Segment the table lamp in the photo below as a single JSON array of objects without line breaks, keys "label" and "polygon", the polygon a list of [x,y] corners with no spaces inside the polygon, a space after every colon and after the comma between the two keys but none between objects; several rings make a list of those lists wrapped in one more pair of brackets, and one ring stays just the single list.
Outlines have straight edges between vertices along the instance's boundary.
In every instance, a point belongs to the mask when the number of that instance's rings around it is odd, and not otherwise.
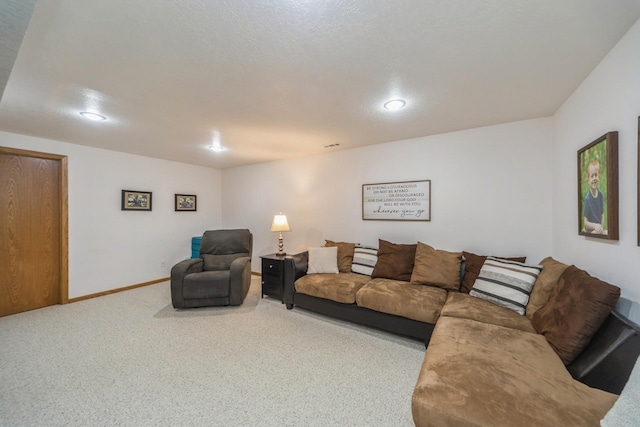
[{"label": "table lamp", "polygon": [[283,237],[282,232],[287,232],[291,230],[288,224],[286,215],[280,214],[275,215],[271,226],[271,232],[280,232],[278,237],[279,241],[279,250],[275,255],[282,256],[286,255],[283,249]]}]

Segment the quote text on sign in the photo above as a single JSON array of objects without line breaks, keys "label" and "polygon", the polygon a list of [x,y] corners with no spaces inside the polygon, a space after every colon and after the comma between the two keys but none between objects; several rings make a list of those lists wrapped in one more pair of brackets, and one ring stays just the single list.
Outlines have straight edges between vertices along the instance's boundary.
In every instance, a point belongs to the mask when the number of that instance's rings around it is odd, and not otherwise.
[{"label": "quote text on sign", "polygon": [[376,184],[367,184],[363,185],[363,219],[388,219],[411,220],[421,220],[426,221],[430,220],[429,215],[430,211],[429,207],[430,199],[430,181],[415,181],[411,182],[386,183]]}]

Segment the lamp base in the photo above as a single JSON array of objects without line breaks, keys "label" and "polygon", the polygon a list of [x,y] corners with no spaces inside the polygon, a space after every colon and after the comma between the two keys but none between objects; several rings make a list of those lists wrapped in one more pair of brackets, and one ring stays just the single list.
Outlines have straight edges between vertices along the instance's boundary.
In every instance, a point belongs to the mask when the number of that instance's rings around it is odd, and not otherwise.
[{"label": "lamp base", "polygon": [[278,252],[275,254],[278,256],[285,256],[286,254],[283,249],[283,237],[282,232],[279,232],[279,245],[278,243],[279,248]]}]

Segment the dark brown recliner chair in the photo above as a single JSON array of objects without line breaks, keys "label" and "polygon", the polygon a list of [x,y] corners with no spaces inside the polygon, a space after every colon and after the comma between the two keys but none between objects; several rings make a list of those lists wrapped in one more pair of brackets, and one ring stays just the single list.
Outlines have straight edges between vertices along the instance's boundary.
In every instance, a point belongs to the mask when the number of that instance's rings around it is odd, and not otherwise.
[{"label": "dark brown recliner chair", "polygon": [[199,258],[183,260],[174,266],[171,271],[171,294],[173,308],[187,308],[211,306],[241,305],[249,290],[251,279],[251,261],[253,237],[248,229],[235,229],[233,230],[209,230],[204,233],[201,243]]}]

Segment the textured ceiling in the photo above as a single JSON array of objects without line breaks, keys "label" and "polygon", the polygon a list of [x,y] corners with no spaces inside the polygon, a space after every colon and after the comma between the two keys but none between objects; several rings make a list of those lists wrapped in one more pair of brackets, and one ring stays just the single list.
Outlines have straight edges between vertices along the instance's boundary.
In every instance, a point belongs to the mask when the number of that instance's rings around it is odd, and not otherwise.
[{"label": "textured ceiling", "polygon": [[3,0],[0,4],[0,100],[7,83],[30,19],[32,15],[36,0]]},{"label": "textured ceiling", "polygon": [[[548,0],[526,1],[502,0],[406,0],[384,1],[354,0],[186,0],[166,2],[121,0],[40,0],[35,9],[0,104],[0,130],[212,167],[223,168],[338,150],[506,122],[552,115],[621,37],[640,17],[640,0]],[[407,99],[407,106],[397,113],[384,110],[381,103],[396,96]],[[107,122],[88,122],[77,113],[88,110],[108,116]],[[216,134],[226,151],[217,154],[207,149]]]}]

